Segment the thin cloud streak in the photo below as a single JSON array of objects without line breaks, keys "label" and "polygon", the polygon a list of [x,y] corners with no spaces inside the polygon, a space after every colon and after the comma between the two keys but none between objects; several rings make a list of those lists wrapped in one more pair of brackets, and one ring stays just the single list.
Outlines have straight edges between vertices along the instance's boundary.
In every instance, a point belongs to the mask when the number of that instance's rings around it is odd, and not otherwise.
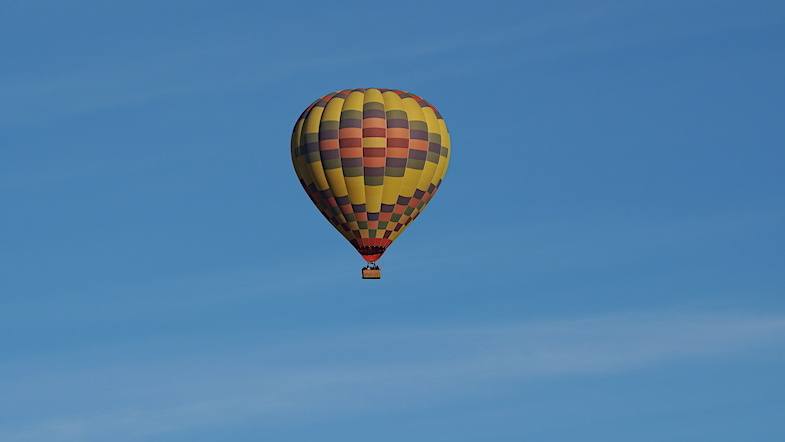
[{"label": "thin cloud streak", "polygon": [[[785,340],[785,316],[740,315],[621,315],[572,320],[485,326],[432,326],[412,329],[355,331],[314,338],[291,339],[276,346],[252,345],[248,348],[235,348],[215,357],[217,365],[201,370],[188,369],[180,358],[160,365],[142,364],[122,367],[92,367],[83,372],[59,375],[55,381],[79,390],[89,380],[98,388],[110,386],[107,380],[125,379],[125,386],[114,386],[119,396],[164,378],[171,381],[155,386],[155,393],[129,409],[101,412],[100,403],[69,416],[46,416],[23,427],[0,426],[0,439],[8,441],[31,441],[102,440],[120,434],[136,437],[157,437],[168,432],[193,430],[247,421],[261,423],[284,420],[299,421],[310,418],[395,409],[426,404],[440,398],[471,396],[472,388],[481,387],[487,391],[537,379],[617,373],[658,365],[739,352],[762,346],[781,346]],[[26,380],[35,385],[40,379],[33,378]],[[180,398],[180,402],[171,402],[170,397]]]},{"label": "thin cloud streak", "polygon": [[[414,39],[381,52],[374,46],[344,53],[324,55],[322,51],[307,51],[284,54],[274,51],[268,42],[244,35],[225,36],[220,40],[193,42],[183,47],[169,47],[160,53],[142,56],[127,54],[121,58],[96,56],[81,69],[68,72],[53,72],[37,77],[2,77],[4,86],[0,88],[0,101],[7,105],[0,110],[5,125],[28,124],[84,113],[142,104],[160,97],[185,94],[198,90],[216,91],[257,86],[299,72],[321,72],[359,64],[383,61],[387,67],[391,61],[404,61],[462,50],[479,51],[486,47],[513,42],[523,39],[543,38],[549,35],[583,27],[602,17],[605,12],[595,7],[566,16],[561,12],[531,18],[511,26],[476,30],[472,33],[461,32],[445,37],[440,35],[432,40]],[[253,69],[240,69],[238,65],[248,63],[249,58],[257,60]],[[286,26],[280,26],[278,38],[286,38]],[[409,65],[401,74],[410,76],[412,69]],[[234,78],[230,84],[222,80],[227,74]],[[427,71],[433,64],[419,66],[421,71]],[[444,74],[429,71],[428,76]]]}]

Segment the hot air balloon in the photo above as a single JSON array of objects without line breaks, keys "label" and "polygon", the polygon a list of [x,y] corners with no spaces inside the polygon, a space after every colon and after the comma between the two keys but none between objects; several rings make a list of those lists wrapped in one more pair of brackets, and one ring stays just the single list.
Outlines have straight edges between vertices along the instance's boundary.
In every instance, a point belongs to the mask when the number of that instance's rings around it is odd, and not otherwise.
[{"label": "hot air balloon", "polygon": [[292,161],[301,185],[320,212],[357,250],[368,263],[362,270],[363,279],[378,279],[381,275],[377,262],[391,244],[424,209],[441,185],[450,157],[450,139],[444,119],[433,105],[414,94],[394,89],[362,88],[342,90],[328,94],[315,101],[301,114],[294,127],[291,142]]}]

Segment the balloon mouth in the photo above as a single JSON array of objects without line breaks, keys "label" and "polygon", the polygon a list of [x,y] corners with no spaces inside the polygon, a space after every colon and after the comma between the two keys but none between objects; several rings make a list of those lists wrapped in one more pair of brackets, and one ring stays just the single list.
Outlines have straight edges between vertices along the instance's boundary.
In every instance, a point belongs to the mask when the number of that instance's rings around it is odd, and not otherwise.
[{"label": "balloon mouth", "polygon": [[380,259],[383,254],[383,252],[379,253],[365,254],[364,252],[360,252],[364,260],[368,262],[369,263],[374,263]]},{"label": "balloon mouth", "polygon": [[392,242],[388,239],[382,238],[363,238],[358,240],[359,239],[352,240],[352,243],[357,250],[368,263],[377,262]]}]

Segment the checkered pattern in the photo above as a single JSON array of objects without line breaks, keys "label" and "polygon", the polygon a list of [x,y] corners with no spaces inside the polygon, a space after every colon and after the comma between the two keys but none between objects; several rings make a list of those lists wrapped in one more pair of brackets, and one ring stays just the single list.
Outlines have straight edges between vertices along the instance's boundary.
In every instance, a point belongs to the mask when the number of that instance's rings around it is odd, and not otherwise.
[{"label": "checkered pattern", "polygon": [[298,119],[292,135],[291,152],[295,170],[302,185],[320,212],[370,262],[377,260],[391,244],[423,210],[440,186],[448,165],[450,154],[450,138],[443,118],[435,107],[416,95],[398,90],[369,88],[342,90],[326,95],[309,106]]}]

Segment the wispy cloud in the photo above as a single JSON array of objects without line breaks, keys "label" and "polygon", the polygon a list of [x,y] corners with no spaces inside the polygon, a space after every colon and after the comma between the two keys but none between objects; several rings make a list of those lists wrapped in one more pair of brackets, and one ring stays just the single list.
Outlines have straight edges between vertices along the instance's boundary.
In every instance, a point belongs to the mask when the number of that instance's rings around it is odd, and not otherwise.
[{"label": "wispy cloud", "polygon": [[[249,35],[241,31],[204,40],[196,40],[164,45],[156,51],[145,53],[112,53],[85,57],[81,66],[62,71],[0,77],[0,115],[4,125],[29,124],[87,112],[137,105],[162,97],[200,91],[216,91],[259,86],[298,72],[322,72],[349,67],[356,72],[356,66],[365,64],[370,67],[361,71],[361,78],[374,78],[375,71],[388,72],[392,65],[409,62],[399,73],[405,78],[415,72],[430,72],[427,76],[444,75],[442,63],[410,63],[415,59],[443,54],[461,53],[452,61],[466,64],[466,58],[481,54],[484,48],[500,45],[509,45],[522,40],[536,40],[584,26],[603,16],[606,9],[595,7],[588,9],[580,8],[570,12],[556,11],[531,17],[513,24],[482,29],[461,29],[424,36],[410,36],[379,52],[377,42],[367,46],[326,53],[318,47],[301,47],[295,42],[284,51],[276,40],[285,40],[293,28],[301,27],[296,23],[279,23],[266,30],[271,35]],[[374,62],[382,62],[374,69]]]},{"label": "wispy cloud", "polygon": [[[379,51],[377,41],[364,47],[330,53],[295,42],[282,51],[280,41],[287,39],[292,29],[300,27],[300,23],[279,23],[265,27],[267,35],[251,35],[243,31],[170,44],[162,44],[157,52],[133,52],[85,57],[81,66],[69,70],[0,77],[0,115],[3,125],[29,124],[82,113],[136,105],[168,95],[186,94],[195,91],[218,91],[230,89],[256,87],[299,72],[323,72],[365,65],[359,74],[362,79],[374,79],[378,72],[390,72],[391,66],[405,64],[396,78],[429,77],[503,70],[520,63],[544,62],[589,54],[632,49],[665,40],[675,44],[698,37],[735,30],[781,24],[781,17],[739,16],[734,22],[677,22],[664,34],[660,22],[647,17],[673,17],[671,6],[652,6],[645,3],[604,2],[568,8],[559,8],[522,18],[510,24],[483,28],[462,28],[451,31],[408,37]],[[481,62],[493,47],[495,56],[508,61],[492,63]],[[416,59],[444,55],[445,59],[437,62],[415,63]]]},{"label": "wispy cloud", "polygon": [[[438,326],[392,330],[368,330],[311,338],[292,338],[274,345],[251,345],[212,355],[214,362],[197,369],[183,362],[182,355],[163,363],[118,367],[91,367],[78,373],[57,375],[56,380],[74,389],[110,387],[110,383],[123,378],[122,385],[111,385],[113,404],[144,389],[152,392],[121,409],[114,405],[114,411],[102,411],[98,403],[66,416],[44,416],[25,425],[0,424],[0,440],[9,441],[121,440],[116,435],[157,439],[166,432],[195,430],[250,420],[307,420],[307,416],[326,416],[395,409],[405,402],[409,408],[439,398],[471,395],[470,389],[539,379],[617,373],[694,358],[703,358],[770,346],[781,346],[785,340],[785,316],[737,315],[624,315],[502,325]],[[26,381],[33,385],[41,379],[32,378]]]}]

